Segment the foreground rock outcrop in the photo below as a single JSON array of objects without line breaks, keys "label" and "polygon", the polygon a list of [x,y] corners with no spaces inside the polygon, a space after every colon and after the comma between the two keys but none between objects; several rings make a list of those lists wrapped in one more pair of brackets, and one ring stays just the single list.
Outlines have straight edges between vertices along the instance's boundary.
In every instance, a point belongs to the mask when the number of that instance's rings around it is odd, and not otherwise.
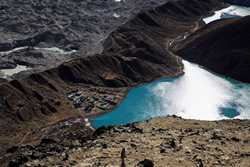
[{"label": "foreground rock outcrop", "polygon": [[154,118],[143,122],[117,126],[101,127],[94,132],[91,136],[84,138],[80,138],[76,140],[59,140],[43,139],[37,146],[27,145],[15,146],[7,150],[4,156],[0,159],[0,163],[9,166],[77,166],[81,167],[102,166],[113,166],[118,167],[122,164],[126,166],[153,166],[157,167],[172,166],[234,166],[245,167],[249,166],[250,154],[250,148],[249,144],[250,134],[249,120],[233,120],[211,121],[188,120],[173,116],[171,117]]},{"label": "foreground rock outcrop", "polygon": [[238,18],[226,19],[215,21],[203,27],[191,35],[185,40],[179,44],[175,52],[182,57],[187,60],[201,65],[214,72],[239,81],[247,83],[250,83],[250,48],[248,44],[250,43],[250,15],[242,18]]},{"label": "foreground rock outcrop", "polygon": [[[3,84],[0,85],[0,112],[1,116],[0,125],[0,148],[1,152],[16,144],[33,143],[38,142],[43,138],[75,138],[89,135],[93,130],[84,119],[99,115],[114,109],[122,100],[130,88],[145,83],[150,82],[163,77],[176,77],[183,74],[182,70],[183,66],[179,59],[166,49],[171,40],[178,39],[183,36],[194,31],[203,25],[201,18],[210,14],[213,10],[228,6],[216,0],[202,1],[204,0],[184,0],[180,1],[174,1],[158,7],[153,10],[142,12],[125,24],[114,30],[103,43],[103,53],[86,56],[82,53],[82,57],[76,60],[61,65],[57,67]],[[103,97],[106,93],[113,96],[120,95],[119,101],[114,104],[108,104],[107,108],[99,106],[99,101],[94,102],[94,109],[87,113],[83,107],[75,108],[72,101],[68,100],[66,92],[79,88],[82,94],[92,97]],[[91,91],[93,85],[99,89]],[[81,104],[86,107],[88,104]]]}]

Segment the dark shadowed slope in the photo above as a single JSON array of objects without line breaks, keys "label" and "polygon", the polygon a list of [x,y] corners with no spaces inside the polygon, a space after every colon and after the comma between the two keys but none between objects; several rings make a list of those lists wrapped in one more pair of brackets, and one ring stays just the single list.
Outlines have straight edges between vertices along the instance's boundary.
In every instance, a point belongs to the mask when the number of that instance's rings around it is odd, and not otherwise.
[{"label": "dark shadowed slope", "polygon": [[226,3],[229,3],[233,5],[247,6],[250,6],[250,1],[248,0],[220,0]]},{"label": "dark shadowed slope", "polygon": [[243,82],[250,83],[250,49],[249,45],[250,41],[250,16],[246,17],[220,20],[213,22],[205,26],[187,38],[186,40],[179,44],[178,48],[176,49],[176,53],[185,59],[194,62],[203,66],[214,72],[231,78]]}]

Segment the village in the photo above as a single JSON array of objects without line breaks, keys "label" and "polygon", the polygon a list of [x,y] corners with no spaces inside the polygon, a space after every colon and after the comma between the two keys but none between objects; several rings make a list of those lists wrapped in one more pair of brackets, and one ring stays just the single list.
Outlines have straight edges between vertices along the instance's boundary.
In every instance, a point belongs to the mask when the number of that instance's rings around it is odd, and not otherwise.
[{"label": "village", "polygon": [[71,101],[72,101],[72,105],[79,111],[84,112],[88,114],[92,111],[95,113],[98,111],[102,110],[102,111],[106,110],[110,110],[116,106],[121,102],[122,97],[120,97],[120,94],[123,94],[124,89],[119,89],[110,88],[109,90],[98,87],[92,86],[88,87],[76,88],[75,89],[69,90],[66,94],[67,99]]}]

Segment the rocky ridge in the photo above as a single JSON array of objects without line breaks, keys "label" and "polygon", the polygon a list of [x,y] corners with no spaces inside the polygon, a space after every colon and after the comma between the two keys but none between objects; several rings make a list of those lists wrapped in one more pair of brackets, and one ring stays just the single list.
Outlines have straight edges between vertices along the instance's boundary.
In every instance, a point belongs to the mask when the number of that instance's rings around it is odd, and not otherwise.
[{"label": "rocky ridge", "polygon": [[81,167],[88,166],[111,166],[116,167],[124,165],[127,166],[154,166],[158,167],[171,166],[234,166],[245,167],[249,166],[250,155],[250,151],[249,141],[250,137],[249,132],[250,131],[249,120],[232,120],[210,121],[188,120],[174,116],[151,119],[143,122],[117,126],[101,127],[95,131],[92,135],[84,138],[81,137],[76,140],[43,139],[37,146],[28,145],[14,146],[8,150],[4,156],[4,161],[0,159],[1,163],[7,166],[75,166]]}]

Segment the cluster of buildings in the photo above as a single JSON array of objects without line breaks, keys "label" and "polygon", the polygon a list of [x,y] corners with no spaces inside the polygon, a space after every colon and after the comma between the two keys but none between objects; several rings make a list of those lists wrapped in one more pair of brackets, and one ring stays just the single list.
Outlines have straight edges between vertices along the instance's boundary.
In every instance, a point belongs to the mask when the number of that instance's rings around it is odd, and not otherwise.
[{"label": "cluster of buildings", "polygon": [[98,108],[104,110],[106,109],[108,105],[115,105],[118,103],[119,97],[120,96],[111,96],[107,94],[98,93],[100,94],[92,93],[98,89],[95,87],[90,87],[90,91],[93,91],[87,94],[83,94],[79,88],[74,89],[67,92],[66,95],[69,100],[73,101],[73,104],[75,108],[84,107],[84,109],[86,112],[90,112],[93,110],[91,109]]}]

